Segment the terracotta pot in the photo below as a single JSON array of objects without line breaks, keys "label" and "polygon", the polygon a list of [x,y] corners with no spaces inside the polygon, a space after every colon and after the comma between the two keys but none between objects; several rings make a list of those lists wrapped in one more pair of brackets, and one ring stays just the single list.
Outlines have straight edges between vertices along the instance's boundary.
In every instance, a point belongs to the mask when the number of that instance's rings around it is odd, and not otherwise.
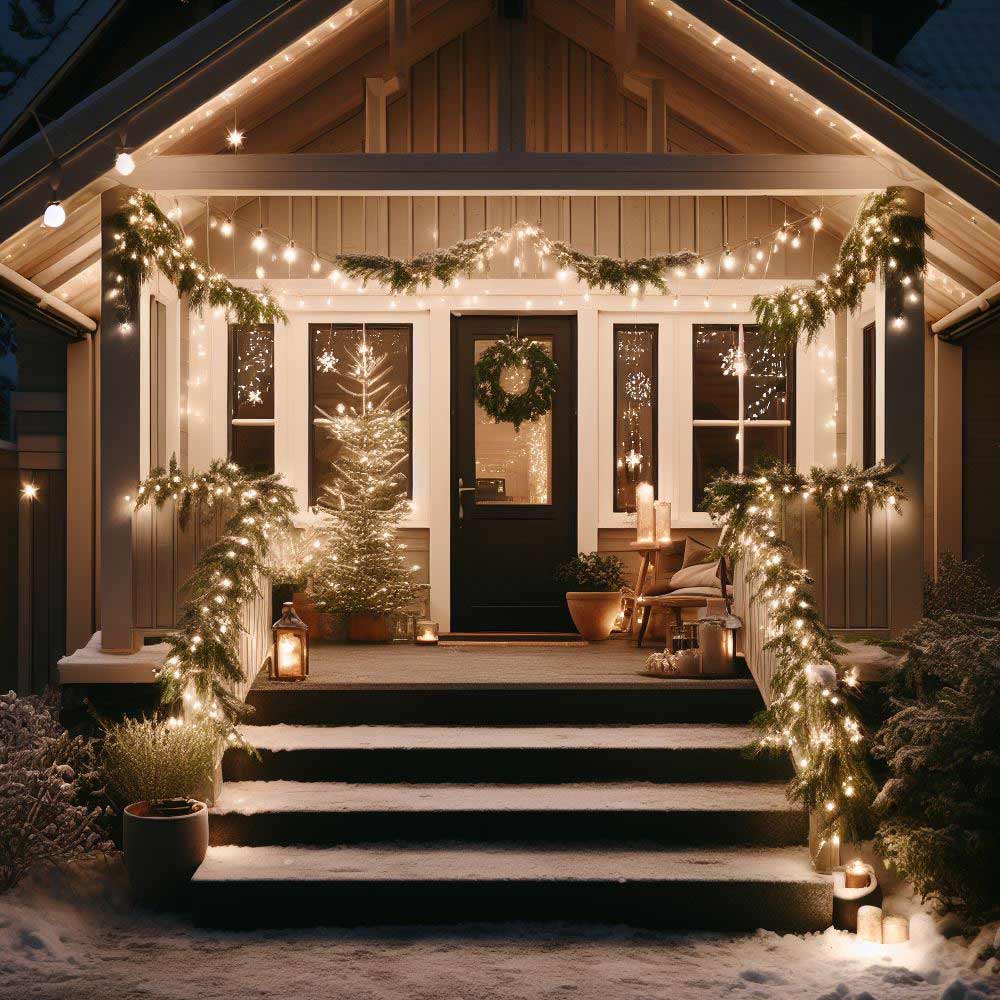
[{"label": "terracotta pot", "polygon": [[385,615],[363,614],[350,615],[347,621],[347,639],[352,642],[385,643],[389,640],[387,619]]},{"label": "terracotta pot", "polygon": [[207,850],[209,833],[209,814],[205,802],[197,802],[195,812],[178,816],[150,816],[150,803],[138,802],[126,807],[123,820],[123,847],[125,863],[133,891],[139,899],[149,902],[164,902],[172,900],[183,894],[190,879],[204,859]]},{"label": "terracotta pot", "polygon": [[577,631],[585,638],[591,641],[599,641],[608,639],[622,608],[622,594],[618,591],[611,592],[567,592],[566,597],[569,611]]}]

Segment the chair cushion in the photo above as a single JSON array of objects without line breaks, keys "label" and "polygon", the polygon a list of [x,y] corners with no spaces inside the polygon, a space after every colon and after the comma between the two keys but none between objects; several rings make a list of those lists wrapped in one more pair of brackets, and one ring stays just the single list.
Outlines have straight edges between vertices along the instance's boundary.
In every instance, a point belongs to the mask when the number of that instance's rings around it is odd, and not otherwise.
[{"label": "chair cushion", "polygon": [[691,566],[704,563],[709,560],[712,553],[712,548],[690,536],[685,539],[684,556],[681,569],[685,569]]},{"label": "chair cushion", "polygon": [[[720,587],[687,587],[676,590],[670,592],[670,596],[692,596],[721,597],[722,593]],[[733,592],[732,587],[728,587],[727,592],[731,597]]]},{"label": "chair cushion", "polygon": [[684,567],[673,574],[670,580],[671,586],[675,589],[690,587],[706,587],[719,589],[720,585],[719,578],[719,560],[706,563],[704,562]]}]

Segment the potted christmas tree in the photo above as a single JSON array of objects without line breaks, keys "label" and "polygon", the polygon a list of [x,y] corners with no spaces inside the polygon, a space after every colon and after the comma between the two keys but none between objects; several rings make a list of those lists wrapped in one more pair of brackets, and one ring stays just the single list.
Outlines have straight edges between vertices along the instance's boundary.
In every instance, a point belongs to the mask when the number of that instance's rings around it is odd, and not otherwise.
[{"label": "potted christmas tree", "polygon": [[416,591],[397,536],[399,523],[409,509],[401,466],[407,455],[408,432],[405,419],[409,406],[395,404],[396,390],[388,386],[389,367],[385,356],[374,353],[363,334],[356,350],[350,357],[346,380],[355,384],[341,386],[354,401],[351,405],[340,404],[333,415],[320,411],[327,428],[341,446],[333,467],[335,474],[332,483],[324,487],[318,504],[329,516],[323,528],[317,563],[310,583],[316,606],[346,618],[348,638],[353,641],[388,641],[388,617],[413,600]]}]

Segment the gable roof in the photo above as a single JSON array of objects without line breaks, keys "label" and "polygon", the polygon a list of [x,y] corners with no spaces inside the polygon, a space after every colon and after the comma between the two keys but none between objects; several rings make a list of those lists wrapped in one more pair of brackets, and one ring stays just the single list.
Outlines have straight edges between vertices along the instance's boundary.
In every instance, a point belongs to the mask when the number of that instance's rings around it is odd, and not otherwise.
[{"label": "gable roof", "polygon": [[[696,17],[670,0],[640,4],[641,32],[638,73],[650,77],[671,73],[670,99],[684,101],[683,83],[714,99],[725,122],[718,151],[869,152],[901,178],[928,193],[928,218],[940,235],[929,249],[943,279],[942,315],[963,295],[980,291],[996,279],[1000,254],[998,144],[924,93],[913,81],[786,0],[698,0]],[[308,92],[330,61],[326,51],[353,52],[358,40],[384,31],[384,0],[233,0],[68,112],[47,130],[63,157],[61,195],[71,216],[64,228],[43,238],[77,251],[85,243],[92,258],[99,217],[95,196],[118,180],[109,172],[122,126],[137,157],[177,151],[218,152],[218,117],[262,98],[273,100],[272,116],[290,94]],[[49,194],[50,155],[38,135],[0,160],[0,236],[37,222]],[[612,63],[614,36],[609,0],[533,0],[531,14]],[[427,12],[448,12],[447,0],[414,0],[416,34],[432,19]],[[489,3],[462,1],[445,20],[487,16]],[[78,234],[70,240],[73,207],[81,214]],[[353,71],[367,77],[360,47]]]}]

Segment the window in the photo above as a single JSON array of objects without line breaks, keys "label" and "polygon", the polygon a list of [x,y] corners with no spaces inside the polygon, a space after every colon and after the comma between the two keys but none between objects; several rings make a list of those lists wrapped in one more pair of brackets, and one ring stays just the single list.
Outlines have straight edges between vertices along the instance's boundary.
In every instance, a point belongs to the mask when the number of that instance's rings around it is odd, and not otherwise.
[{"label": "window", "polygon": [[272,325],[257,325],[249,327],[230,326],[230,458],[244,470],[258,474],[274,472],[274,333]]},{"label": "window", "polygon": [[864,328],[862,334],[863,398],[862,430],[863,438],[863,467],[868,468],[875,464],[876,457],[876,327],[873,323]]},{"label": "window", "polygon": [[718,472],[738,473],[751,469],[764,458],[773,458],[790,463],[794,463],[794,357],[777,354],[754,327],[741,324],[696,324],[693,331],[693,511],[704,510],[704,488]]},{"label": "window", "polygon": [[[387,387],[395,406],[410,405],[412,400],[412,325],[343,324],[309,324],[310,360],[310,504],[315,504],[334,477],[333,465],[340,451],[340,444],[325,425],[325,414],[335,414],[338,405],[350,406],[355,402],[348,391],[353,385],[341,374],[350,370],[350,359],[364,337],[372,350],[387,357],[388,365]],[[401,467],[408,493],[412,498],[412,409],[406,416],[410,441],[407,456]]]},{"label": "window", "polygon": [[613,488],[614,512],[633,512],[636,508],[636,485],[641,482],[651,482],[655,487],[657,480],[657,340],[658,326],[652,325],[616,324],[613,329],[614,371],[614,483]]}]

